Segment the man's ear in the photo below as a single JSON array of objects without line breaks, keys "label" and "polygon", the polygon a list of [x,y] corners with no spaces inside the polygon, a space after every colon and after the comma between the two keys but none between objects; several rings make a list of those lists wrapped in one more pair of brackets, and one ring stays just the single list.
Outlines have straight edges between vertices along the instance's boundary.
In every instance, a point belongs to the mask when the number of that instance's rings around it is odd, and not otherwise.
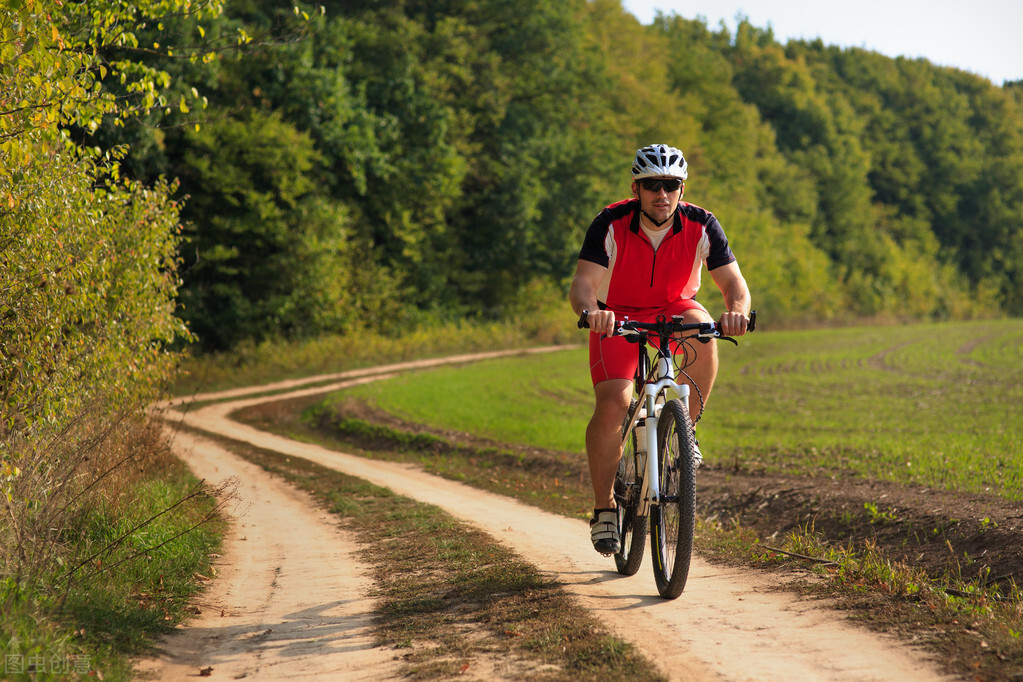
[{"label": "man's ear", "polygon": [[633,196],[635,199],[639,199],[639,192],[638,185],[634,180],[631,184],[631,189]]}]

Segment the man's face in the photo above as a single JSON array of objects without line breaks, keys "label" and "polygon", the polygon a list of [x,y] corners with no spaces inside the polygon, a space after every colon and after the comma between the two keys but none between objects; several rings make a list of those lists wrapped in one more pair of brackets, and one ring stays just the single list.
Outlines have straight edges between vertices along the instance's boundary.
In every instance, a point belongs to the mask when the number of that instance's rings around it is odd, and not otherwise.
[{"label": "man's face", "polygon": [[632,189],[634,196],[640,200],[642,209],[652,218],[658,222],[666,220],[675,210],[684,192],[684,184],[677,178],[660,178],[645,178],[632,183]]}]

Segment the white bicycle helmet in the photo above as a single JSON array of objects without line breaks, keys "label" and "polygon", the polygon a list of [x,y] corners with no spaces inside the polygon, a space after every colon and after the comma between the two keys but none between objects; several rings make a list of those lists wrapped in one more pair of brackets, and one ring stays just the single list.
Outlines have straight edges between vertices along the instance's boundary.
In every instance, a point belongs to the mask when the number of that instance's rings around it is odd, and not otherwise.
[{"label": "white bicycle helmet", "polygon": [[633,179],[637,180],[649,177],[672,177],[687,180],[688,165],[681,150],[662,144],[654,144],[642,148],[637,151],[632,170]]}]

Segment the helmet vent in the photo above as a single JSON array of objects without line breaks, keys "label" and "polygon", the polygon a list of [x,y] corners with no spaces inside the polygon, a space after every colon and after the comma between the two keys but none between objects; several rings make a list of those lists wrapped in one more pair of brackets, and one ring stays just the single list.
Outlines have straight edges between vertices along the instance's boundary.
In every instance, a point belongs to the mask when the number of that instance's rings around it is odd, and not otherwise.
[{"label": "helmet vent", "polygon": [[662,144],[657,144],[638,149],[632,169],[633,179],[637,180],[648,177],[674,177],[685,181],[688,172],[687,163],[682,152],[678,149]]}]

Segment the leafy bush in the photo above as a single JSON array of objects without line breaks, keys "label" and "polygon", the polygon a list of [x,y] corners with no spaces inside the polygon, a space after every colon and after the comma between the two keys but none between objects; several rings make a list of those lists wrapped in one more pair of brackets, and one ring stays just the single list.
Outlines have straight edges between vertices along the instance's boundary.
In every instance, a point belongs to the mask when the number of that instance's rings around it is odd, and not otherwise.
[{"label": "leafy bush", "polygon": [[[61,33],[74,27],[50,18],[75,19],[60,12],[60,3],[19,1],[0,10],[0,92],[4,93],[0,114],[0,386],[4,386],[0,414],[0,435],[45,425],[58,430],[86,405],[101,401],[114,410],[152,398],[156,389],[168,379],[174,359],[166,347],[189,334],[173,313],[177,288],[178,206],[169,197],[176,187],[162,180],[150,188],[120,178],[117,162],[124,150],[101,151],[77,148],[69,141],[68,126],[94,127],[102,115],[124,115],[118,103],[101,90],[96,76],[108,70],[87,48]],[[119,17],[112,7],[95,9],[115,22]]]}]

